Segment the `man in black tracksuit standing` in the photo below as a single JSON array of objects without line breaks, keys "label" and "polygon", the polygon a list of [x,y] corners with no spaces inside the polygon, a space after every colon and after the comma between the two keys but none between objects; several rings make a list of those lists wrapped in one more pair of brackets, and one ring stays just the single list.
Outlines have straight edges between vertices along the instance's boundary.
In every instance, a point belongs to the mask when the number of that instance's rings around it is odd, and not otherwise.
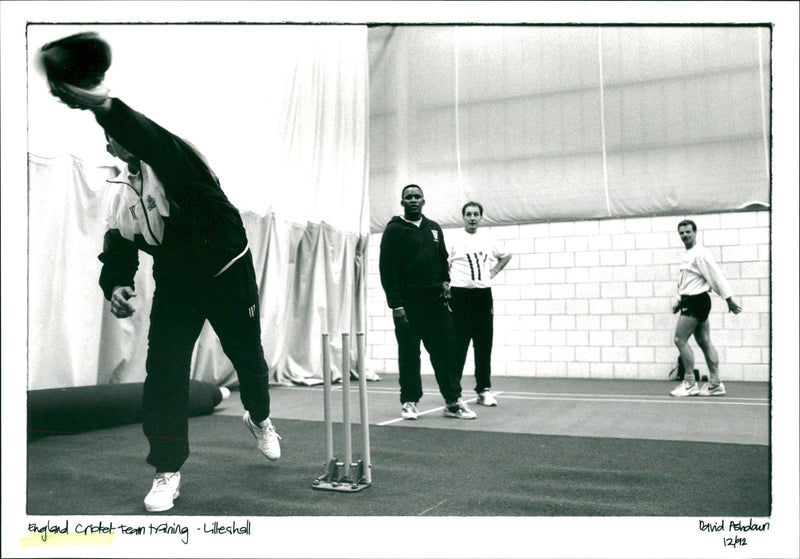
[{"label": "man in black tracksuit standing", "polygon": [[473,419],[477,416],[461,399],[461,388],[459,378],[455,373],[452,350],[453,326],[448,300],[450,295],[448,255],[441,228],[437,223],[426,218],[421,212],[425,202],[422,190],[418,185],[408,185],[402,190],[401,199],[404,215],[392,217],[382,235],[379,266],[382,285],[386,295],[388,305],[392,310],[398,347],[398,354],[401,412],[404,419],[417,419],[419,412],[416,406],[423,395],[420,372],[420,340],[429,353],[439,390],[445,401],[443,414],[447,417]]},{"label": "man in black tracksuit standing", "polygon": [[143,400],[143,430],[149,441],[148,463],[155,467],[155,479],[143,503],[149,512],[169,510],[180,493],[180,469],[189,455],[188,428],[188,402],[191,359],[196,340],[208,319],[238,374],[245,424],[256,439],[259,450],[271,461],[280,458],[279,437],[271,423],[268,372],[261,343],[258,290],[249,246],[239,211],[229,202],[212,170],[194,147],[99,88],[89,92],[65,84],[51,83],[51,91],[71,107],[91,110],[106,133],[108,151],[128,165],[113,182],[120,188],[104,240],[100,284],[115,317],[123,319],[135,313],[135,274],[138,267],[138,249],[153,255],[153,274],[156,285],[151,309]]}]

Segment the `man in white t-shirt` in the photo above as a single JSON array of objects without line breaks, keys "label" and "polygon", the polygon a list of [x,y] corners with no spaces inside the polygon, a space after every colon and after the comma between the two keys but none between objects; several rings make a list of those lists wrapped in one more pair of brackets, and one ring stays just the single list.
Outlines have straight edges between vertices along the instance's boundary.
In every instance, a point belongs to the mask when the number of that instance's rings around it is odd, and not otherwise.
[{"label": "man in white t-shirt", "polygon": [[455,333],[454,352],[455,366],[460,378],[463,373],[470,342],[473,343],[477,400],[478,405],[497,406],[497,401],[491,391],[491,354],[493,342],[493,299],[491,287],[491,279],[508,264],[512,255],[498,244],[490,232],[479,227],[483,217],[483,207],[479,202],[469,201],[461,208],[465,229],[448,233],[448,260],[450,265],[451,287],[451,303]]},{"label": "man in white t-shirt", "polygon": [[732,290],[710,251],[696,240],[697,225],[691,220],[682,220],[678,226],[678,232],[686,250],[681,261],[677,295],[673,303],[673,313],[680,313],[675,331],[674,342],[679,351],[682,364],[685,371],[694,371],[694,356],[688,341],[693,334],[704,355],[709,371],[709,381],[702,389],[688,376],[678,387],[671,391],[671,395],[677,397],[698,396],[721,396],[725,394],[724,384],[720,382],[718,355],[710,339],[710,330],[707,318],[711,309],[710,290],[714,291],[726,301],[729,311],[737,315],[743,309],[732,299]]}]

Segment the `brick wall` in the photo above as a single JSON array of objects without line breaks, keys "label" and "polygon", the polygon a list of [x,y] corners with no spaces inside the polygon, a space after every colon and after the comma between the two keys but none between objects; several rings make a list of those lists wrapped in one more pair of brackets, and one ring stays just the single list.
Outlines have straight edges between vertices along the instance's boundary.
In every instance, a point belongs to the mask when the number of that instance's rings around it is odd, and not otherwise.
[{"label": "brick wall", "polygon": [[[665,379],[678,356],[672,340],[676,317],[670,311],[670,300],[675,291],[681,254],[685,250],[676,232],[681,216],[655,217],[500,226],[491,229],[514,255],[508,266],[494,279],[495,331],[493,376],[646,379]],[[768,381],[770,365],[770,212],[760,211],[689,216],[698,224],[698,239],[714,253],[744,310],[739,316],[728,313],[726,303],[712,293],[711,336],[720,358],[723,380]],[[368,366],[377,372],[397,372],[397,352],[392,320],[380,283],[378,268],[380,234],[373,234],[368,252]],[[692,339],[698,370],[707,371],[701,352]],[[433,373],[423,347],[423,374]],[[472,375],[471,354],[465,374]]]}]

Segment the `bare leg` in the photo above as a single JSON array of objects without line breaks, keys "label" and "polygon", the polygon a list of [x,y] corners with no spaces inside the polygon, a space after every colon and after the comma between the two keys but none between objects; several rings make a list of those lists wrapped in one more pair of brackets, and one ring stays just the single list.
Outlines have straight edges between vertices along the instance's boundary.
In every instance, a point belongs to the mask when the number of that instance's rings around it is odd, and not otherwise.
[{"label": "bare leg", "polygon": [[698,324],[695,334],[695,338],[697,342],[704,354],[709,371],[709,383],[711,387],[720,384],[719,367],[719,360],[717,352],[710,339],[710,328],[707,321]]},{"label": "bare leg", "polygon": [[679,352],[681,361],[685,372],[685,381],[690,382],[693,378],[694,365],[695,361],[693,352],[688,343],[690,336],[694,333],[698,326],[698,322],[696,318],[682,315],[680,315],[677,322],[674,337],[674,342]]}]

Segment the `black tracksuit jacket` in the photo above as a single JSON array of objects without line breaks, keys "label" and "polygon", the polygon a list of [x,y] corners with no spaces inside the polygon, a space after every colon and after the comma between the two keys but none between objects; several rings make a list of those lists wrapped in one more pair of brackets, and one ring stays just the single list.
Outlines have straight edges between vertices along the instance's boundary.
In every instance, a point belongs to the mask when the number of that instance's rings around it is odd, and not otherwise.
[{"label": "black tracksuit jacket", "polygon": [[382,285],[386,295],[388,306],[393,309],[403,306],[405,297],[412,293],[440,293],[443,282],[450,282],[447,250],[441,227],[435,222],[424,217],[419,227],[396,215],[389,222],[382,236],[380,248],[379,268]]},{"label": "black tracksuit jacket", "polygon": [[152,167],[163,186],[170,205],[170,216],[164,218],[165,227],[162,243],[157,247],[149,246],[139,236],[132,242],[122,237],[117,230],[110,230],[105,234],[103,251],[99,258],[103,263],[100,284],[107,299],[116,285],[133,286],[133,279],[138,266],[138,249],[150,253],[154,259],[153,271],[156,282],[163,279],[189,284],[207,281],[246,248],[247,238],[239,210],[230,203],[220,186],[219,181],[200,153],[190,144],[129,107],[119,99],[113,98],[109,113],[96,115],[97,121],[109,135],[129,151]]}]

